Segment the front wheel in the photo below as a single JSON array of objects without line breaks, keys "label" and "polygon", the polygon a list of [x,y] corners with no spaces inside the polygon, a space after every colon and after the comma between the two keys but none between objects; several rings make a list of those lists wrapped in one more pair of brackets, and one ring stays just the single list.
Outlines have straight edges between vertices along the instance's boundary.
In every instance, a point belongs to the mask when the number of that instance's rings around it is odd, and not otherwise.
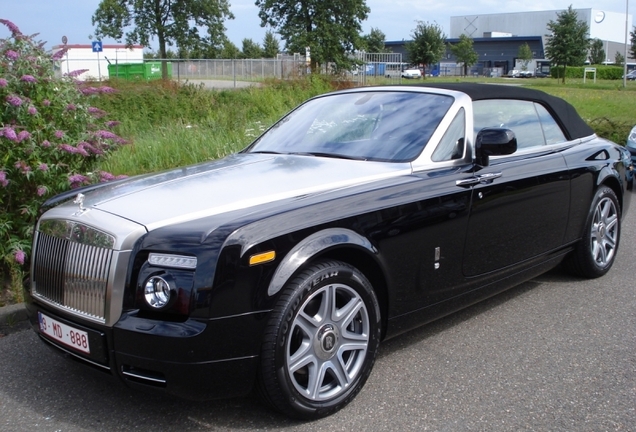
[{"label": "front wheel", "polygon": [[620,235],[620,209],[616,195],[613,190],[607,187],[600,187],[595,194],[585,228],[584,236],[573,252],[566,258],[565,265],[570,272],[576,275],[588,278],[597,278],[607,273],[613,265],[619,245]]},{"label": "front wheel", "polygon": [[361,272],[349,265],[338,261],[323,261],[306,269],[285,286],[268,322],[263,342],[259,380],[259,389],[265,400],[275,408],[289,416],[302,419],[315,419],[331,414],[349,403],[358,393],[368,378],[375,360],[380,338],[380,312],[377,299],[371,285]]}]

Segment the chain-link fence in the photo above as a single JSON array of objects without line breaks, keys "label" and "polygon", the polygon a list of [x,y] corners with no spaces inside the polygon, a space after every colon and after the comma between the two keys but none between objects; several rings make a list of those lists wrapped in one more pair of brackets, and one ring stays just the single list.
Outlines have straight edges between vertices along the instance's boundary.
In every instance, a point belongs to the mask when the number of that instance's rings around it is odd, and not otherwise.
[{"label": "chain-link fence", "polygon": [[400,84],[402,77],[402,72],[405,68],[406,64],[402,62],[402,54],[396,53],[363,53],[356,53],[356,60],[359,65],[347,74],[358,86],[362,86],[376,84]]},{"label": "chain-link fence", "polygon": [[[267,78],[286,79],[306,73],[307,66],[304,57],[296,56],[280,56],[274,59],[165,59],[170,64],[171,78],[179,81],[196,80],[227,80],[250,81],[261,81]],[[66,74],[81,70],[85,72],[78,76],[81,80],[102,80],[111,78],[111,74],[117,75],[122,72],[126,72],[132,65],[141,65],[141,62],[119,62],[101,58],[72,58],[63,60],[56,65],[56,71],[58,75]],[[150,62],[159,64],[164,60],[158,59],[145,59],[145,65]]]},{"label": "chain-link fence", "polygon": [[[113,61],[103,58],[67,59],[57,65],[57,71],[59,75],[80,70],[87,71],[78,77],[84,80],[103,80],[117,76],[130,79],[149,78],[144,75],[126,74],[133,69],[144,71],[143,65],[153,64],[152,72],[154,77],[159,64],[164,61],[168,62],[171,79],[183,82],[188,81],[227,80],[257,82],[270,78],[281,79],[288,79],[309,73],[309,67],[304,56],[296,54],[291,56],[283,55],[270,59],[147,59],[142,62]],[[352,81],[359,86],[378,84],[400,84],[402,77],[402,72],[406,66],[402,61],[402,53],[359,53],[355,55],[356,65],[351,70],[342,72],[344,78]],[[332,73],[332,65],[324,65],[322,73]]]},{"label": "chain-link fence", "polygon": [[[503,67],[485,67],[482,65],[474,65],[466,69],[467,71],[466,76],[471,77],[501,77],[505,76],[505,71]],[[462,65],[441,63],[430,70],[425,71],[435,76],[450,76],[455,77],[464,76],[464,69]]]},{"label": "chain-link fence", "polygon": [[286,56],[273,59],[207,59],[169,60],[172,64],[172,78],[180,81],[185,80],[204,80],[229,79],[241,81],[261,81],[267,78],[287,79],[306,73],[307,66],[305,60],[299,56]]}]

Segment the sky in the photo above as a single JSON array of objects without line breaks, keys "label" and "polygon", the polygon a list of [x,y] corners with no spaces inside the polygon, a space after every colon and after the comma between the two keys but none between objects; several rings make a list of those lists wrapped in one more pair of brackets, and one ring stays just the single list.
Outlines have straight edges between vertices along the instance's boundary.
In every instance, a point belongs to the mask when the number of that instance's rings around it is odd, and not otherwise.
[{"label": "sky", "polygon": [[[511,0],[507,1],[495,0],[474,0],[465,2],[454,0],[366,0],[371,10],[367,20],[362,23],[363,34],[368,34],[372,28],[377,28],[384,32],[388,41],[408,40],[418,21],[436,23],[441,26],[447,36],[450,35],[450,17],[455,16],[565,9],[571,5],[576,9],[591,8],[611,12],[624,13],[627,4],[629,8],[629,14],[636,15],[636,0],[588,0],[576,3],[571,0],[541,0],[529,1]],[[40,33],[35,39],[48,42],[45,47],[49,48],[62,43],[62,37],[66,36],[69,44],[90,44],[90,36],[95,32],[91,19],[101,0],[0,0],[0,18],[7,19],[17,25],[24,34]],[[261,27],[257,8],[252,0],[229,0],[235,19],[226,21],[226,35],[240,50],[243,39],[248,38],[262,45],[265,32],[269,29]],[[5,26],[0,25],[0,38],[5,38],[11,34]],[[111,39],[103,39],[102,43],[117,43]],[[152,47],[156,49],[156,41]]]}]

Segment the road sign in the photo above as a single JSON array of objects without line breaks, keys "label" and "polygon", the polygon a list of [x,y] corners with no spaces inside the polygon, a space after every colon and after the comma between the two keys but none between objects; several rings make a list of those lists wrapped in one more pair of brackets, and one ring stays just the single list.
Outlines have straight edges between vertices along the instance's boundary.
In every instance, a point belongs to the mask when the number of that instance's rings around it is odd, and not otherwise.
[{"label": "road sign", "polygon": [[100,41],[92,41],[92,51],[98,53],[98,52],[102,52],[102,42]]}]

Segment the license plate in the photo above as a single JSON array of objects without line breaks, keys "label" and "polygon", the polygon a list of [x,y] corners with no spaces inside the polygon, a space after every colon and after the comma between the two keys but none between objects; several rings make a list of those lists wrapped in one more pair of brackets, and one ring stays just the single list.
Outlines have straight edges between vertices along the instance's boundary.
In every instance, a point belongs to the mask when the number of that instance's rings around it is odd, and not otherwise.
[{"label": "license plate", "polygon": [[45,334],[54,340],[62,344],[90,355],[90,350],[88,338],[88,334],[81,330],[76,329],[47,316],[40,312],[38,312],[39,327],[41,332]]}]

